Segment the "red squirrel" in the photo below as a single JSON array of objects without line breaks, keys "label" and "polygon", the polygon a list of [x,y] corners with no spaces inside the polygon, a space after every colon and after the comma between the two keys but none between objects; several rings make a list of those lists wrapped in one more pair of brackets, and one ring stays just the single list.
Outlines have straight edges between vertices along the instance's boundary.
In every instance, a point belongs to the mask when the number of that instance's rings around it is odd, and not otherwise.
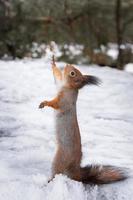
[{"label": "red squirrel", "polygon": [[126,176],[122,170],[118,168],[111,166],[107,166],[91,165],[83,168],[80,166],[82,157],[81,139],[79,127],[77,119],[76,104],[78,95],[78,91],[85,86],[90,84],[99,85],[99,80],[97,77],[89,75],[84,75],[77,69],[72,65],[66,65],[63,71],[58,68],[54,62],[52,66],[55,82],[60,84],[60,88],[56,97],[50,101],[44,101],[39,105],[39,109],[47,106],[54,108],[56,112],[56,129],[57,149],[55,157],[52,166],[52,180],[56,174],[64,174],[68,176],[68,177],[77,181],[80,181],[84,183],[95,184],[101,184],[110,183],[126,179]]}]

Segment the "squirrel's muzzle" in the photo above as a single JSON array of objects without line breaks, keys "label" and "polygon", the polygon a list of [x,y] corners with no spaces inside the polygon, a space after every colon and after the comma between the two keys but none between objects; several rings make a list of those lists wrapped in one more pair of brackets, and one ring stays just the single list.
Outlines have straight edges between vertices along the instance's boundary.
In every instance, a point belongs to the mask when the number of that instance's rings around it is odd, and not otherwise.
[{"label": "squirrel's muzzle", "polygon": [[84,75],[83,78],[83,84],[84,86],[89,84],[90,85],[91,84],[96,85],[100,85],[101,82],[100,79],[94,76],[88,75]]}]

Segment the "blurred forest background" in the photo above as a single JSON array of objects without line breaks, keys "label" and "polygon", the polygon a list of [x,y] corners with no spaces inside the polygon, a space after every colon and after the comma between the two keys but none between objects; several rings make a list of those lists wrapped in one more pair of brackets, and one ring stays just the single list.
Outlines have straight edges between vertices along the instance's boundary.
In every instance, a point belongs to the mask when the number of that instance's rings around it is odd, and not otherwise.
[{"label": "blurred forest background", "polygon": [[[107,66],[114,67],[122,70],[125,64],[133,62],[133,0],[81,0],[15,0],[0,0],[0,58],[3,59],[9,58],[11,59],[27,57],[34,57],[38,58],[43,56],[45,53],[46,46],[51,41],[55,41],[59,46],[60,50],[62,53],[58,59],[72,63],[95,63],[101,66]],[[118,54],[116,58],[111,57],[108,53],[108,49],[113,47],[118,50]],[[75,48],[75,56],[71,55],[72,48]]]}]

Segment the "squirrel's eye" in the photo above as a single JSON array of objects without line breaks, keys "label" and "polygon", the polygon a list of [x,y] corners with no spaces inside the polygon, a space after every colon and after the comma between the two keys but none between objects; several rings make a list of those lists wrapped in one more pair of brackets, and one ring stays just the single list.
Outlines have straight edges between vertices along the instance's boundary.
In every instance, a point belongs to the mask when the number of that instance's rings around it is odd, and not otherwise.
[{"label": "squirrel's eye", "polygon": [[71,77],[75,77],[76,73],[73,71],[71,71],[70,74]]}]

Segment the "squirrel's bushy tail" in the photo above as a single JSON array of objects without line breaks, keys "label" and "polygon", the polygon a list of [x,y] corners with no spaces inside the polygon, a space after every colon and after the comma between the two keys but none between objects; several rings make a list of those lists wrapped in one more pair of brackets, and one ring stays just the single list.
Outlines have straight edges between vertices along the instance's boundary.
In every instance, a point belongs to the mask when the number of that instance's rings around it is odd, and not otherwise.
[{"label": "squirrel's bushy tail", "polygon": [[81,168],[81,181],[86,184],[106,184],[115,182],[123,180],[127,178],[126,174],[123,172],[121,168],[114,167],[112,166],[108,166],[92,165],[90,166],[89,166]]}]

